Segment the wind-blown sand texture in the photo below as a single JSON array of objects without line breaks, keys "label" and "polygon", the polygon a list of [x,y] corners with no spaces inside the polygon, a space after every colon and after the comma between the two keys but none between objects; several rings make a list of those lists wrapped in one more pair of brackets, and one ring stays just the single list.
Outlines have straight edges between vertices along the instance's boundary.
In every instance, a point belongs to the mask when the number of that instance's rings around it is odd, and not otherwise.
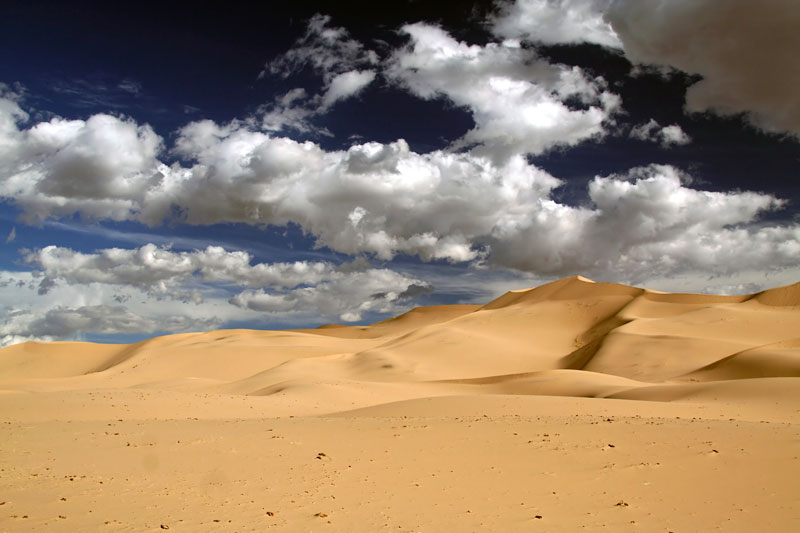
[{"label": "wind-blown sand texture", "polygon": [[0,531],[111,531],[177,530],[182,531],[567,531],[599,529],[633,531],[799,531],[800,522],[800,283],[748,296],[668,294],[576,277],[505,295],[484,306],[455,305],[421,308],[367,327],[328,326],[312,330],[280,331],[229,330],[164,336],[128,346],[66,342],[21,344],[0,351]]}]

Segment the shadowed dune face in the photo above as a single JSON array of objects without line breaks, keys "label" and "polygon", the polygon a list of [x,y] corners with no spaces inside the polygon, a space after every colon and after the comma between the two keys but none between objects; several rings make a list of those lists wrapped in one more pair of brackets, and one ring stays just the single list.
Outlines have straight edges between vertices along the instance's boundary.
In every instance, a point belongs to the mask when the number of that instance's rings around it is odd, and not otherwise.
[{"label": "shadowed dune face", "polygon": [[[398,317],[367,326],[327,326],[317,329],[278,332],[239,330],[173,335],[125,346],[78,343],[27,343],[0,350],[0,388],[9,391],[75,390],[118,387],[266,396],[279,403],[294,405],[298,412],[332,412],[342,408],[363,407],[391,400],[455,394],[498,394],[602,396],[651,387],[651,393],[636,393],[651,400],[674,398],[669,390],[675,387],[703,389],[703,382],[800,377],[800,283],[748,296],[722,296],[660,293],[617,284],[600,283],[574,276],[532,289],[510,292],[484,306],[459,305],[418,308]],[[747,384],[751,392],[757,381]],[[316,394],[328,400],[318,402]]]}]

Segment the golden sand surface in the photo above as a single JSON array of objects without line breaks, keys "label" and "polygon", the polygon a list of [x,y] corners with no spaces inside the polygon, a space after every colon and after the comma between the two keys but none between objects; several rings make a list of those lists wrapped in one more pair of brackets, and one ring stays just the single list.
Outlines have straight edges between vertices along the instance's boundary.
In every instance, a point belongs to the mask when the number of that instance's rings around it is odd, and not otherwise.
[{"label": "golden sand surface", "polygon": [[274,331],[231,330],[163,336],[128,346],[71,342],[25,343],[0,350],[0,531],[419,531],[800,531],[800,283],[747,296],[670,294],[572,277],[527,290],[510,292],[484,306],[427,306],[370,326],[326,326],[312,330]]}]

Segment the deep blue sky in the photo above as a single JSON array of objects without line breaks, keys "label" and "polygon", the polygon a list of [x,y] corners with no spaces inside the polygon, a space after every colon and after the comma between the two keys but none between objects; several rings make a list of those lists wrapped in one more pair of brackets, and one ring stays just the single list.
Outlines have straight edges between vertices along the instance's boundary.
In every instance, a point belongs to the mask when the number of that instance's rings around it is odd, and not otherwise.
[{"label": "deep blue sky", "polygon": [[[0,73],[7,120],[0,178],[0,271],[5,343],[39,337],[129,341],[158,333],[210,327],[302,327],[338,320],[364,324],[419,304],[487,301],[505,290],[573,274],[676,291],[748,292],[796,280],[800,258],[797,206],[800,199],[800,134],[779,91],[751,92],[747,83],[782,67],[790,84],[797,67],[734,62],[724,53],[699,59],[675,46],[654,57],[633,27],[654,23],[624,1],[573,1],[599,30],[576,41],[568,32],[576,23],[557,2],[509,2],[309,2],[207,5],[182,2],[138,3],[9,1],[0,6]],[[250,253],[244,268],[315,261],[324,274],[287,281],[227,266],[196,254],[209,246]],[[336,46],[357,47],[351,58],[334,52],[328,65],[316,68],[306,47],[326,38],[309,30],[321,14]],[[348,162],[372,149],[351,147],[370,142],[399,149],[394,166],[370,158],[368,180]],[[219,152],[199,145],[178,149],[193,136],[182,127],[205,120],[218,126]],[[191,177],[172,192],[157,193],[172,206],[159,216],[144,216],[166,171]],[[689,103],[686,95],[705,82],[731,85],[731,102]],[[132,252],[150,242],[166,254],[160,261],[107,258],[103,251],[117,247]],[[245,166],[256,159],[267,162],[226,174],[233,153],[221,146],[247,134]],[[734,48],[767,46],[759,28],[743,17]],[[279,143],[265,156],[265,137],[310,143],[323,159],[308,159]],[[667,8],[647,38],[669,40],[674,27],[687,24]],[[509,195],[514,157],[539,176]],[[467,165],[493,164],[480,186],[478,166],[459,175],[448,162],[454,156]],[[127,167],[98,138],[140,155]],[[34,133],[74,120],[65,141]],[[368,76],[333,99],[336,76],[343,82],[350,74]],[[264,117],[270,110],[300,122],[269,129]],[[538,98],[564,112],[554,125],[535,103]],[[697,41],[723,42],[726,30],[712,25]],[[305,97],[284,108],[277,104],[282,95],[302,87]],[[285,178],[294,192],[275,201],[271,187]],[[299,174],[276,174],[276,162],[291,159]],[[578,114],[596,112],[602,119],[588,125]],[[424,160],[437,169],[430,179],[418,166]],[[564,79],[574,75],[588,85],[577,90]],[[124,216],[109,209],[112,202],[127,202]],[[780,21],[797,15],[786,2],[787,13],[771,14]],[[161,145],[147,149],[145,127]],[[714,17],[713,8],[701,2],[692,8]],[[238,186],[245,181],[253,186],[243,197]],[[574,120],[574,128],[562,132],[559,124]],[[618,103],[607,104],[600,94],[612,94]],[[405,140],[408,152],[391,144]],[[789,119],[773,112],[783,106]],[[340,267],[356,259],[357,268]]]}]

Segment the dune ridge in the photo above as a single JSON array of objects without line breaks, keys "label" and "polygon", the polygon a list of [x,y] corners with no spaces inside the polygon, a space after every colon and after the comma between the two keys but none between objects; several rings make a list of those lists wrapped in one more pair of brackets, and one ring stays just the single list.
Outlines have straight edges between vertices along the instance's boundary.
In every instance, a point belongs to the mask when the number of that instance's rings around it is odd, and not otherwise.
[{"label": "dune ridge", "polygon": [[[299,387],[313,397],[313,390],[345,386],[363,391],[355,407],[366,407],[362,401],[381,403],[380,392],[390,384],[409,390],[408,398],[460,393],[467,384],[472,395],[512,390],[517,394],[543,394],[596,396],[656,385],[665,393],[649,395],[649,399],[670,398],[669,387],[677,386],[701,389],[709,382],[800,376],[800,283],[745,296],[727,296],[660,293],[614,283],[596,283],[578,275],[527,290],[511,291],[484,305],[457,305],[416,308],[400,316],[366,326],[327,325],[313,330],[266,331],[230,330],[164,336],[129,345],[103,345],[88,343],[25,343],[0,350],[0,389],[9,391],[77,390],[94,387],[141,387],[250,395],[289,395]],[[542,376],[547,374],[550,385],[542,387]],[[307,414],[299,401],[298,413]]]}]

